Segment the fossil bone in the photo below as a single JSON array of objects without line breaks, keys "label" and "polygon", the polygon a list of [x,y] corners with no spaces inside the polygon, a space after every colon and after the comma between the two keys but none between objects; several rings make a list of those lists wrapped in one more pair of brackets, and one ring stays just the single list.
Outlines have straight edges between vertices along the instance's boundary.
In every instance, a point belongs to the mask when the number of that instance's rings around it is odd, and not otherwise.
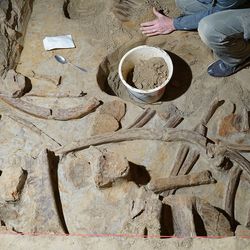
[{"label": "fossil bone", "polygon": [[246,132],[249,131],[249,116],[248,112],[246,108],[244,108],[243,111],[242,115],[242,119],[240,131],[242,132]]},{"label": "fossil bone", "polygon": [[133,128],[140,128],[142,127],[151,120],[154,116],[156,112],[156,111],[149,108],[147,108],[131,125],[127,127],[128,129]]},{"label": "fossil bone", "polygon": [[100,135],[93,136],[89,138],[81,140],[77,142],[74,142],[61,148],[56,150],[57,154],[66,154],[70,152],[82,150],[87,148],[92,145],[92,146],[110,143],[126,141],[141,140],[158,140],[168,142],[179,141],[183,141],[191,143],[197,145],[201,150],[205,152],[206,148],[207,139],[196,132],[184,130],[178,130],[178,131],[171,129],[163,130],[157,130],[138,128],[133,129],[126,129],[120,130],[116,132],[107,133]]},{"label": "fossil bone", "polygon": [[234,218],[234,207],[235,197],[240,179],[240,176],[243,170],[237,167],[234,167],[230,170],[229,175],[229,179],[226,187],[226,191],[224,197],[224,209],[228,214],[232,218]]},{"label": "fossil bone", "polygon": [[92,171],[94,175],[94,181],[97,187],[100,188],[104,188],[112,186],[112,185],[115,181],[119,179],[124,178],[128,175],[130,169],[128,160],[123,156],[119,154],[110,151],[104,150],[100,150],[96,148],[92,147],[92,156],[91,165]]},{"label": "fossil bone", "polygon": [[36,73],[35,71],[32,71],[32,74],[26,75],[30,78],[33,78],[39,80],[44,80],[52,83],[56,85],[57,86],[61,84],[62,76],[57,77],[53,76],[51,76],[43,74]]},{"label": "fossil bone", "polygon": [[196,186],[214,183],[216,183],[215,179],[212,176],[211,172],[209,171],[202,171],[202,172],[186,175],[171,176],[166,178],[161,178],[153,180],[152,179],[148,185],[147,184],[148,189],[152,191],[157,193],[162,192],[167,190],[178,189],[178,188]]},{"label": "fossil bone", "polygon": [[[179,150],[181,152],[184,150],[188,151],[192,155],[190,156],[183,156],[182,154],[182,158],[181,158],[177,156],[181,156],[181,153],[177,155],[176,163],[173,167],[170,175],[178,175],[182,168],[184,163],[184,170],[182,170],[182,174],[187,174],[185,173],[190,172],[194,164],[195,164],[199,157],[200,152],[184,149],[188,146],[182,145]],[[215,98],[211,103],[209,106],[209,108],[202,117],[201,121],[200,122],[194,129],[194,131],[198,133],[202,136],[205,136],[206,132],[206,128],[205,127],[206,125],[209,121],[214,113],[221,103],[218,99],[219,98]],[[187,161],[186,163],[184,162]],[[167,194],[166,192],[165,195]]]},{"label": "fossil bone", "polygon": [[72,108],[64,109],[50,109],[38,106],[32,104],[22,100],[19,98],[14,98],[2,95],[0,95],[0,99],[17,109],[34,116],[37,117],[45,119],[50,119],[66,121],[67,120],[77,119],[87,115],[92,112],[100,105],[100,101],[99,101],[95,98],[90,98],[92,99],[88,100],[87,104],[83,104]]},{"label": "fossil bone", "polygon": [[174,230],[175,236],[180,237],[195,236],[200,234],[200,231],[196,232],[197,230],[197,225],[195,213],[197,213],[201,219],[204,226],[204,236],[212,236],[216,235],[225,237],[226,236],[232,236],[233,234],[230,224],[226,217],[219,211],[214,207],[208,203],[201,199],[194,196],[176,195],[171,195],[163,199],[163,203],[171,207],[172,212],[173,216]]},{"label": "fossil bone", "polygon": [[236,151],[231,150],[227,149],[224,154],[225,157],[227,157],[234,162],[236,162],[242,170],[246,172],[248,176],[248,180],[250,177],[250,163],[246,158]]}]

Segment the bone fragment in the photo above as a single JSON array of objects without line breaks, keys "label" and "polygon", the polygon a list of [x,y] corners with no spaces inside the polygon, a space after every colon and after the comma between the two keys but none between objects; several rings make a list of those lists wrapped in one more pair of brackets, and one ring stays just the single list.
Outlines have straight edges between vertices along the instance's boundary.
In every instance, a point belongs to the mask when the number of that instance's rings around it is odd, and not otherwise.
[{"label": "bone fragment", "polygon": [[149,108],[147,108],[131,125],[127,127],[128,129],[133,128],[140,128],[142,127],[150,121],[154,116],[156,112],[156,111]]},{"label": "bone fragment", "polygon": [[34,116],[37,117],[45,119],[50,119],[66,121],[67,120],[77,119],[87,115],[93,111],[100,105],[100,101],[99,101],[95,98],[90,98],[92,99],[88,100],[87,104],[80,105],[76,107],[65,109],[50,109],[34,105],[30,103],[24,101],[19,98],[13,98],[6,96],[0,95],[0,99],[4,100],[3,101],[17,109]]},{"label": "bone fragment", "polygon": [[219,106],[221,106],[222,102],[223,101],[221,101],[217,98],[216,98],[209,104],[209,108],[205,114],[203,115],[200,123],[204,125],[208,125],[207,124]]},{"label": "bone fragment", "polygon": [[[179,171],[177,175],[185,175],[189,173],[192,169],[195,164],[198,160],[200,155],[199,151],[192,149],[190,149],[184,161],[180,167]],[[168,194],[174,194],[176,191],[176,189],[172,189],[174,190],[168,191]],[[162,195],[166,196],[167,194],[167,192],[163,192],[165,193]]]},{"label": "bone fragment", "polygon": [[56,85],[57,86],[61,84],[61,80],[62,78],[61,76],[57,77],[51,76],[45,74],[41,74],[37,73],[34,71],[32,71],[32,74],[26,75],[30,78],[33,78],[39,80],[44,80],[52,83]]},{"label": "bone fragment", "polygon": [[172,211],[173,220],[174,228],[174,235],[178,237],[192,237],[196,236],[195,222],[194,219],[192,210],[195,203],[195,198],[191,197],[193,198],[182,196],[174,196],[176,197],[169,196],[168,198],[164,198],[163,203],[170,206]]},{"label": "bone fragment", "polygon": [[[184,163],[186,158],[188,154],[190,149],[188,145],[182,145],[177,152],[176,161],[175,159],[174,165],[171,170],[170,175],[171,176],[177,176],[179,173],[183,164]],[[164,192],[163,196],[167,196],[171,193],[173,193],[169,190],[168,190]]]},{"label": "bone fragment", "polygon": [[64,109],[53,109],[52,112],[52,119],[64,121],[69,120],[81,118],[89,114],[95,110],[100,104],[100,101],[95,98],[91,98],[86,104],[83,104],[72,108]]},{"label": "bone fragment", "polygon": [[189,151],[189,146],[185,145],[181,146],[177,153],[176,160],[172,169],[170,173],[170,176],[177,176],[180,170],[182,165],[186,158]]},{"label": "bone fragment", "polygon": [[34,232],[53,232],[57,233],[59,232],[63,233],[63,228],[59,213],[58,212],[58,205],[55,198],[55,190],[54,185],[57,184],[53,181],[50,163],[49,160],[49,156],[47,150],[43,150],[39,155],[34,166],[30,170],[27,181],[29,184],[29,192],[32,198],[30,201],[30,206],[34,208],[30,217],[34,218],[31,231]]},{"label": "bone fragment", "polygon": [[242,169],[241,169],[237,167],[233,167],[230,171],[229,173],[229,177],[227,185],[226,184],[226,189],[224,197],[224,205],[223,207],[224,209],[233,220],[234,218],[234,210],[235,198],[236,194],[240,179],[240,177],[242,173]]},{"label": "bone fragment", "polygon": [[34,97],[49,98],[80,98],[88,94],[86,93],[82,92],[78,95],[72,95],[63,93],[53,94],[41,94],[31,93],[25,94],[25,97]]},{"label": "bone fragment", "polygon": [[236,151],[231,150],[227,149],[224,154],[224,156],[229,158],[231,161],[236,162],[239,166],[247,175],[248,179],[250,179],[250,163],[246,158]]},{"label": "bone fragment", "polygon": [[230,150],[235,150],[241,152],[250,152],[250,145],[248,144],[242,144],[228,143],[227,141],[223,140],[218,140],[214,138],[210,138],[211,140],[215,142],[217,147],[223,146],[225,148],[232,149]]},{"label": "bone fragment", "polygon": [[204,136],[207,134],[207,128],[203,123],[202,125],[201,123],[197,125],[194,130],[195,131]]},{"label": "bone fragment", "polygon": [[130,169],[128,160],[122,155],[121,155],[117,153],[105,150],[100,150],[96,148],[92,147],[92,152],[91,150],[92,158],[94,158],[90,161],[93,174],[94,181],[97,187],[100,188],[104,188],[111,187],[114,182],[119,179],[127,177]]},{"label": "bone fragment", "polygon": [[[176,163],[173,167],[171,174],[172,175],[184,174],[184,175],[191,171],[192,168],[198,159],[200,154],[198,151],[188,150],[189,152],[185,158],[181,158],[177,157],[176,162]],[[194,129],[194,131],[202,136],[205,136],[207,131],[206,125],[209,121],[216,110],[220,105],[222,103],[217,99],[219,98],[215,98],[211,103],[208,110],[206,111],[201,120]],[[179,150],[180,152],[184,150],[184,147],[188,147],[186,146],[181,146]],[[165,196],[171,193],[175,192],[175,190],[171,191],[173,192],[165,192],[164,194]]]},{"label": "bone fragment", "polygon": [[242,152],[250,152],[250,145],[244,144],[245,145],[241,144],[229,144],[225,143],[224,145],[228,148],[232,150],[234,150]]},{"label": "bone fragment", "polygon": [[242,118],[240,131],[243,132],[248,132],[249,130],[249,116],[248,112],[246,108],[243,109]]},{"label": "bone fragment", "polygon": [[216,181],[212,176],[211,172],[209,171],[202,171],[202,172],[186,175],[171,176],[171,177],[155,179],[156,180],[151,180],[149,184],[147,185],[148,189],[156,193],[159,193],[168,190],[176,189],[185,187],[189,187],[203,185],[209,184],[216,183]]},{"label": "bone fragment", "polygon": [[198,150],[193,149],[191,150],[190,150],[178,174],[181,175],[185,175],[189,173],[192,169],[195,164],[199,158],[200,154]]},{"label": "bone fragment", "polygon": [[165,127],[170,128],[174,128],[178,125],[180,124],[180,123],[183,119],[183,117],[178,114],[175,114],[171,116],[170,117],[167,121],[165,125]]},{"label": "bone fragment", "polygon": [[6,96],[0,95],[1,100],[3,100],[3,101],[17,109],[32,115],[37,117],[42,118],[48,119],[51,116],[52,110],[42,107],[34,105],[30,103],[26,102],[19,98],[13,98]]}]

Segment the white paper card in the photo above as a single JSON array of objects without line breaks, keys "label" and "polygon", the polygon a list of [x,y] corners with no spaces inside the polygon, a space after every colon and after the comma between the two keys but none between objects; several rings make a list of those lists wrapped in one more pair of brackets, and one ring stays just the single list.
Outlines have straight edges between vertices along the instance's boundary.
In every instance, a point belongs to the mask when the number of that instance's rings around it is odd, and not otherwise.
[{"label": "white paper card", "polygon": [[43,43],[45,50],[61,49],[66,48],[75,48],[75,44],[74,43],[71,35],[65,35],[63,36],[45,37],[43,41]]}]

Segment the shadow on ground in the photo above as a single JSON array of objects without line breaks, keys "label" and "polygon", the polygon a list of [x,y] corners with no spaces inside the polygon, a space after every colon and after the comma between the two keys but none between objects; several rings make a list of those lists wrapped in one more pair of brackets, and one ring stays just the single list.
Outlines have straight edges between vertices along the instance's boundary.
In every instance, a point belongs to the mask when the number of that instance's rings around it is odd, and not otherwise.
[{"label": "shadow on ground", "polygon": [[166,88],[165,93],[161,99],[161,101],[171,101],[176,99],[184,94],[189,88],[191,84],[192,80],[192,72],[190,67],[189,66],[182,58],[175,54],[170,52],[166,51],[170,56],[173,62],[173,65],[174,69],[172,78]]}]

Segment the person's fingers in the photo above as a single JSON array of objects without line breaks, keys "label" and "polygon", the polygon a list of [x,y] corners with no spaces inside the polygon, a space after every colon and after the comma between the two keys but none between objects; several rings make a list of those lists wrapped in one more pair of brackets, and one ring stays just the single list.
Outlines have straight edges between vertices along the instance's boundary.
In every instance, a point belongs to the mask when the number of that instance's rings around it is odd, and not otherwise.
[{"label": "person's fingers", "polygon": [[155,7],[153,7],[153,12],[155,16],[159,18],[162,17],[162,14],[155,9]]},{"label": "person's fingers", "polygon": [[159,30],[154,26],[149,26],[151,27],[143,27],[139,29],[143,32],[155,32]]},{"label": "person's fingers", "polygon": [[154,21],[144,22],[146,23],[141,23],[141,27],[145,27],[155,25],[156,21],[157,20],[152,20]]},{"label": "person's fingers", "polygon": [[144,34],[148,34],[152,33],[161,32],[157,29],[153,28],[149,28],[142,30],[143,35]]},{"label": "person's fingers", "polygon": [[152,32],[144,34],[148,37],[151,36],[161,35],[159,34],[162,34],[158,31],[154,32]]}]

